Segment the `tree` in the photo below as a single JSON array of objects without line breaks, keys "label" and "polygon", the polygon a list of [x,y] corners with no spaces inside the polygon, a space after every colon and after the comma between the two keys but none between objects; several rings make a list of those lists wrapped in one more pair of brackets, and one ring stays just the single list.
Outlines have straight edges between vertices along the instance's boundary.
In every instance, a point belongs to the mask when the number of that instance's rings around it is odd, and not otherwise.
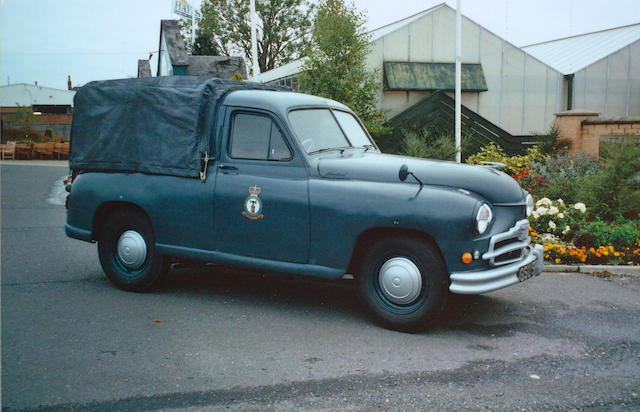
[{"label": "tree", "polygon": [[35,123],[37,119],[33,111],[31,106],[21,106],[17,104],[16,111],[9,116],[9,120],[13,122],[18,123],[26,130],[26,129],[30,128],[31,123]]},{"label": "tree", "polygon": [[195,41],[191,49],[192,55],[201,56],[213,56],[218,55],[218,51],[214,42],[212,33],[201,28],[196,29]]},{"label": "tree", "polygon": [[366,17],[363,13],[357,11],[353,5],[349,6],[342,0],[324,0],[320,5],[314,22],[310,47],[307,51],[308,59],[304,66],[304,72],[301,78],[301,88],[307,92],[342,102],[356,112],[372,134],[381,134],[387,131],[383,124],[385,120],[384,114],[377,109],[378,93],[381,89],[380,71],[369,71],[366,66],[366,58],[369,52],[369,37],[365,29]]},{"label": "tree", "polygon": [[39,131],[32,128],[31,125],[39,120],[35,115],[31,106],[21,106],[17,104],[17,108],[16,111],[8,116],[9,121],[19,124],[20,126],[11,131],[12,138],[17,140],[38,141],[42,140],[42,135]]},{"label": "tree", "polygon": [[[310,29],[315,9],[314,0],[256,0],[257,28],[257,54],[260,71],[267,71],[286,63],[299,57],[310,37]],[[194,54],[212,50],[225,55],[243,55],[247,61],[251,62],[251,21],[249,0],[204,0],[200,9],[201,18],[197,32],[196,46],[190,51]],[[183,19],[181,25],[184,34],[190,33],[191,19]],[[198,45],[198,36],[201,40],[201,45]]]}]

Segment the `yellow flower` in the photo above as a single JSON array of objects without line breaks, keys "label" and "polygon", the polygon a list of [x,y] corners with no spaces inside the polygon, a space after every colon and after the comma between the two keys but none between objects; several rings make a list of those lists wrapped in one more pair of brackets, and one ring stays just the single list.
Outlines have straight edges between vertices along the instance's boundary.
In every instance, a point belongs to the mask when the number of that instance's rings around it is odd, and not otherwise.
[{"label": "yellow flower", "polygon": [[556,258],[555,261],[555,263],[560,263],[560,259],[558,258]]},{"label": "yellow flower", "polygon": [[610,245],[608,247],[610,252],[613,252],[614,251],[614,247]]}]

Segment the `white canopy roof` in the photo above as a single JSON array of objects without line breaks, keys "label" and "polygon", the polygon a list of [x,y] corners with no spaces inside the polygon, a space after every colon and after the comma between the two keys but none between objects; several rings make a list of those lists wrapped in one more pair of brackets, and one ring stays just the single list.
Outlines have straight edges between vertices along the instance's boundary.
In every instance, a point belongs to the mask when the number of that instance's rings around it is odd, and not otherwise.
[{"label": "white canopy roof", "polygon": [[598,61],[640,39],[640,23],[625,26],[544,42],[522,47],[523,50],[564,74],[572,74]]},{"label": "white canopy roof", "polygon": [[73,99],[76,92],[67,90],[45,87],[22,83],[0,86],[0,106],[5,107],[28,106],[39,105],[68,105],[73,106]]}]

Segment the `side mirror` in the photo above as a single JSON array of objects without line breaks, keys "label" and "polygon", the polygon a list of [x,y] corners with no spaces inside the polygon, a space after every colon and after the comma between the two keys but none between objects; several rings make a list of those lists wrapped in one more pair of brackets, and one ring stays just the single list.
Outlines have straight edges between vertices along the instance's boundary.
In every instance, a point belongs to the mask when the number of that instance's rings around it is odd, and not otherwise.
[{"label": "side mirror", "polygon": [[398,175],[400,181],[404,182],[406,179],[409,173],[408,170],[408,166],[405,164],[404,164],[400,167]]}]

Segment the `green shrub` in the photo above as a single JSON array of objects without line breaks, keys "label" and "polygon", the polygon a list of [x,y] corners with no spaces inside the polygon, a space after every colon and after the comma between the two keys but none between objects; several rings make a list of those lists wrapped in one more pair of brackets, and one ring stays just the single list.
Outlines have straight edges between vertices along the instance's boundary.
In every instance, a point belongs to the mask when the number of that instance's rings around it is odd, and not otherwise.
[{"label": "green shrub", "polygon": [[626,137],[621,144],[606,145],[601,154],[598,171],[592,178],[585,181],[581,188],[581,196],[585,202],[591,205],[591,215],[608,221],[612,221],[621,216],[628,219],[638,219],[640,215],[640,145],[635,144],[631,137]]},{"label": "green shrub", "polygon": [[418,132],[403,130],[404,137],[401,143],[401,154],[406,156],[444,160],[455,160],[456,150],[454,139],[450,136],[435,133],[433,130],[423,129]]},{"label": "green shrub", "polygon": [[478,153],[470,156],[466,159],[466,163],[473,164],[480,164],[484,161],[493,162],[497,162],[505,164],[504,172],[512,176],[518,176],[522,174],[524,170],[527,170],[532,162],[537,161],[541,161],[543,157],[538,147],[536,146],[527,149],[527,155],[514,155],[510,156],[499,146],[491,142],[489,145],[482,147]]},{"label": "green shrub", "polygon": [[584,225],[581,231],[574,241],[576,246],[594,247],[611,245],[618,249],[631,247],[640,244],[640,228],[637,221],[619,219],[615,222],[608,222],[600,220],[595,220]]},{"label": "green shrub", "polygon": [[592,157],[581,154],[570,154],[566,152],[562,152],[554,156],[548,156],[542,161],[533,162],[530,166],[528,176],[522,177],[520,184],[536,198],[547,197],[551,199],[561,198],[567,203],[584,202],[583,193],[583,187],[588,180],[593,178],[598,170],[598,162]]},{"label": "green shrub", "polygon": [[3,130],[2,137],[2,143],[5,143],[9,141],[22,142],[40,142],[45,140],[41,132],[28,126],[26,127],[8,127]]},{"label": "green shrub", "polygon": [[540,152],[544,155],[551,156],[568,151],[570,147],[570,139],[561,138],[559,135],[559,129],[555,123],[551,127],[546,134],[542,134],[534,133],[533,135],[537,137],[541,142],[539,146]]}]

